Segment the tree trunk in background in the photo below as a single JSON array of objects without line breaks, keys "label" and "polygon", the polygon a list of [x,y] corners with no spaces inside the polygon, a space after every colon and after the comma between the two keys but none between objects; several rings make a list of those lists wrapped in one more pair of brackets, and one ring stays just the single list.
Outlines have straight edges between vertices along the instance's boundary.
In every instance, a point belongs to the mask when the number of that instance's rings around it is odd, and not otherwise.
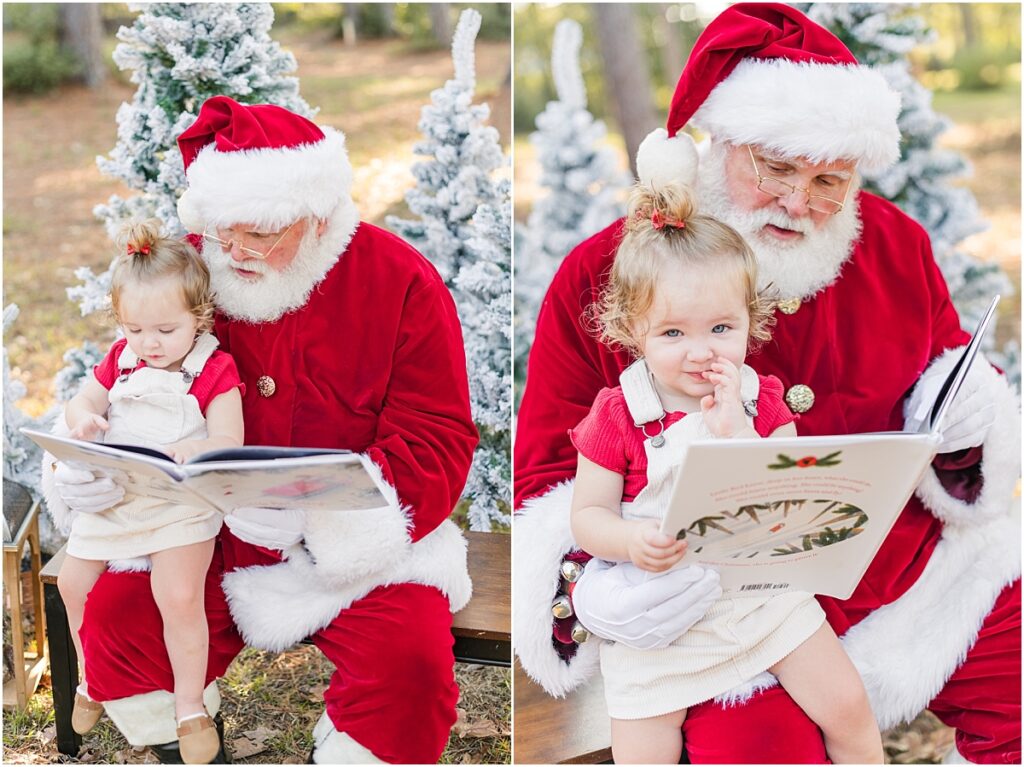
[{"label": "tree trunk in background", "polygon": [[359,3],[344,3],[342,6],[343,15],[341,24],[342,28],[342,38],[345,45],[348,46],[355,45],[357,41],[357,30],[360,7]]},{"label": "tree trunk in background", "polygon": [[396,12],[395,3],[380,3],[377,7],[378,11],[383,19],[384,25],[387,31],[384,36],[389,37],[394,36],[396,32],[395,18]]},{"label": "tree trunk in background", "polygon": [[452,29],[450,17],[449,3],[428,3],[427,7],[431,24],[433,35],[439,46],[451,46],[452,40]]},{"label": "tree trunk in background", "polygon": [[607,84],[616,118],[624,137],[631,170],[636,175],[635,158],[638,145],[658,124],[653,103],[652,91],[646,58],[639,39],[631,5],[617,4],[596,4],[592,6],[597,28]]},{"label": "tree trunk in background", "polygon": [[666,81],[673,90],[685,64],[685,58],[683,42],[680,32],[682,25],[679,21],[670,22],[667,17],[671,6],[663,4],[659,6],[660,14],[658,21],[659,35],[662,39],[661,54]]},{"label": "tree trunk in background", "polygon": [[61,47],[73,54],[82,67],[79,79],[92,89],[100,87],[106,79],[107,71],[102,48],[102,29],[99,5],[92,3],[66,3],[58,5],[60,17],[59,41]]},{"label": "tree trunk in background", "polygon": [[962,30],[965,47],[972,48],[978,43],[975,19],[974,10],[970,4],[957,5],[960,13],[962,25]]}]

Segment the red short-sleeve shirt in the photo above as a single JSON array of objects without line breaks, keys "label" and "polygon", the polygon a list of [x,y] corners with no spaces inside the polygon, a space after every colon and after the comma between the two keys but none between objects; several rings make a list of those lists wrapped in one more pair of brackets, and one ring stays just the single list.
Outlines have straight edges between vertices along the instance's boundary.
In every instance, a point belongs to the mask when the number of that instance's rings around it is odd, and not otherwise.
[{"label": "red short-sleeve shirt", "polygon": [[[236,387],[240,388],[240,393],[244,395],[244,385],[241,380],[232,355],[216,349],[203,368],[201,374],[196,377],[188,393],[195,397],[199,404],[201,413],[205,416],[208,405],[218,396]],[[119,375],[118,360],[120,355],[127,344],[127,339],[120,339],[114,343],[102,361],[94,367],[93,373],[97,381],[109,391]],[[145,361],[140,361],[133,371],[146,366]]]},{"label": "red short-sleeve shirt", "polygon": [[[635,426],[629,413],[621,387],[601,389],[588,415],[569,433],[572,443],[581,454],[593,462],[624,477],[623,502],[632,501],[647,484],[647,458],[644,449],[643,431]],[[754,428],[760,436],[766,437],[782,426],[796,420],[796,416],[789,410],[783,398],[783,384],[776,376],[759,376],[758,415],[754,417]],[[666,428],[687,416],[683,411],[666,413],[664,424]]]}]

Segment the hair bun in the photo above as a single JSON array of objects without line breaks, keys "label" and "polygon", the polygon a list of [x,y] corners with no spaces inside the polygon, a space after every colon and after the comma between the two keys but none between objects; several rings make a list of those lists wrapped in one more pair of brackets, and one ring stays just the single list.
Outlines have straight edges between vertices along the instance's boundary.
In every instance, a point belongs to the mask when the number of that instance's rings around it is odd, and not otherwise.
[{"label": "hair bun", "polygon": [[125,254],[130,257],[149,256],[161,237],[161,222],[156,218],[140,221],[132,221],[123,226],[118,235],[118,242]]},{"label": "hair bun", "polygon": [[634,186],[629,198],[628,206],[627,229],[632,232],[652,228],[658,230],[673,230],[684,229],[687,223],[697,213],[696,198],[691,187],[677,183],[664,184],[658,187],[639,183]]}]

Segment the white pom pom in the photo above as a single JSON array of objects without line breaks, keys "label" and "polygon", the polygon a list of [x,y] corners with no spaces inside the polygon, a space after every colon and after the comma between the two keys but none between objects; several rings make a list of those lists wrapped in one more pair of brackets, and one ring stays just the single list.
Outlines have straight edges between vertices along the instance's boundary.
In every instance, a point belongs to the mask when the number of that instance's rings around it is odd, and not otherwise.
[{"label": "white pom pom", "polygon": [[637,172],[640,181],[647,185],[659,186],[674,182],[693,187],[697,180],[698,156],[694,141],[689,135],[681,131],[673,138],[669,138],[664,128],[659,128],[648,134],[639,147],[637,154]]},{"label": "white pom pom", "polygon": [[203,232],[206,226],[206,221],[199,208],[193,201],[193,197],[187,189],[178,201],[177,206],[178,217],[186,231],[190,233],[199,233]]}]

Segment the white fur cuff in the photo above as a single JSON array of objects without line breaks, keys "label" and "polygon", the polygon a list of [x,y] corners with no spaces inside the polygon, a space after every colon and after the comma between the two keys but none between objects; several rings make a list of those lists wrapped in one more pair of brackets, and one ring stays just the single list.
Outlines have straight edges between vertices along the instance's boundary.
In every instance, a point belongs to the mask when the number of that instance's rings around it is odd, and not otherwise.
[{"label": "white fur cuff", "polygon": [[[223,585],[233,620],[248,645],[272,651],[281,651],[326,627],[345,609],[377,587],[405,583],[415,583],[438,588],[448,599],[453,613],[467,605],[472,593],[472,586],[468,573],[466,540],[452,521],[446,521],[436,529],[416,543],[410,545],[403,559],[384,571],[375,568],[360,578],[343,583],[325,578],[302,546],[295,546],[285,552],[287,560],[275,565],[250,567],[224,574]],[[348,512],[334,512],[336,518]]]},{"label": "white fur cuff", "polygon": [[[104,702],[105,711],[130,744],[137,747],[169,743],[177,740],[174,698],[172,693],[162,690],[157,690],[152,692]],[[205,707],[210,716],[215,716],[219,710],[221,702],[217,681],[213,681],[204,689],[203,698]]]},{"label": "white fur cuff", "polygon": [[550,604],[559,589],[561,558],[576,547],[568,524],[573,484],[566,482],[551,489],[544,495],[528,500],[514,519],[513,554],[513,645],[525,672],[555,698],[564,696],[587,680],[598,668],[600,639],[594,637],[577,647],[576,655],[567,663],[561,659],[553,645],[553,621]]},{"label": "white fur cuff", "polygon": [[[950,496],[943,487],[933,468],[929,467],[915,492],[926,508],[945,525],[951,526],[983,524],[1009,513],[1014,491],[1020,472],[1020,407],[1018,399],[1008,382],[983,359],[977,359],[969,375],[980,377],[981,401],[994,403],[996,409],[995,420],[983,442],[981,467],[983,486],[978,497],[972,504]],[[963,347],[948,350],[935,359],[921,377],[948,374],[962,353]]]}]

